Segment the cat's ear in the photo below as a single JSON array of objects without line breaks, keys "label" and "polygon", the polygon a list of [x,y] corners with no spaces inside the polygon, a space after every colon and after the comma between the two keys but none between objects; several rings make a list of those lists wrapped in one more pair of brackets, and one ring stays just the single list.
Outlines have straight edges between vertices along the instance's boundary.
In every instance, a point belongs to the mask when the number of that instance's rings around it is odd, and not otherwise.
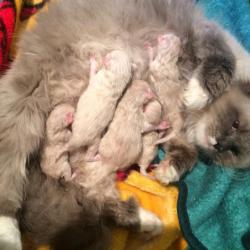
[{"label": "cat's ear", "polygon": [[243,81],[245,82],[240,82],[238,85],[242,92],[246,95],[250,97],[250,81]]}]

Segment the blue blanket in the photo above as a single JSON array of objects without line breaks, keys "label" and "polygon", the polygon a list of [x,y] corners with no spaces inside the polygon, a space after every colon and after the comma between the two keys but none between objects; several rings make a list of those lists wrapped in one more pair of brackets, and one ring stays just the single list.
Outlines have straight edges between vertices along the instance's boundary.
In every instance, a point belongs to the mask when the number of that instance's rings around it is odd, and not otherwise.
[{"label": "blue blanket", "polygon": [[[193,171],[186,175],[179,183],[180,192],[178,204],[178,211],[181,228],[185,237],[189,244],[189,249],[233,250],[250,249],[250,170],[233,170],[214,165],[210,166],[198,161]],[[230,31],[240,41],[243,46],[250,51],[250,0],[199,0],[197,4],[201,5],[206,15],[211,19],[217,20],[222,26]]]}]

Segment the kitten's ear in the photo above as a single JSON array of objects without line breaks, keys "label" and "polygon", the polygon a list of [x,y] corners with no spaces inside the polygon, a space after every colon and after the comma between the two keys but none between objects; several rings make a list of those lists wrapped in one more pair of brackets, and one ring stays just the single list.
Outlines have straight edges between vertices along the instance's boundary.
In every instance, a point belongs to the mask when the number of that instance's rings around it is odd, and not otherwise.
[{"label": "kitten's ear", "polygon": [[245,82],[240,82],[238,85],[242,92],[246,95],[250,97],[250,81],[243,81]]}]

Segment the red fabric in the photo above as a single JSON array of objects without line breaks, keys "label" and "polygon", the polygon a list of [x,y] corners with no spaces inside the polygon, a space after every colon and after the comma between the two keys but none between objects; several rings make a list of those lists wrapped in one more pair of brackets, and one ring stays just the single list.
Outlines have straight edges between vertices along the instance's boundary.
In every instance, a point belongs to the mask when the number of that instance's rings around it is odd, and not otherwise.
[{"label": "red fabric", "polygon": [[8,0],[3,0],[0,4],[0,73],[1,73],[6,70],[9,66],[10,61],[9,58],[9,53],[10,51],[13,34],[15,27],[15,20],[16,12],[15,5],[14,1]]},{"label": "red fabric", "polygon": [[[126,180],[126,179],[128,176],[130,172],[130,171],[134,170],[138,171],[140,170],[139,166],[135,164],[136,165],[132,165],[128,170],[124,171],[117,171],[116,176],[117,181],[122,181]],[[148,173],[152,171],[154,168],[155,170],[155,165],[151,164],[147,169],[147,171]]]},{"label": "red fabric", "polygon": [[[11,61],[9,55],[11,47],[12,40],[15,29],[16,17],[16,9],[15,0],[4,0],[0,1],[0,74],[1,74],[7,69],[8,69]],[[32,15],[36,13],[39,9],[43,7],[43,6],[47,0],[43,0],[42,3],[34,5],[29,5],[23,4],[23,7],[21,11],[20,17],[17,17],[22,21],[27,19]]]}]

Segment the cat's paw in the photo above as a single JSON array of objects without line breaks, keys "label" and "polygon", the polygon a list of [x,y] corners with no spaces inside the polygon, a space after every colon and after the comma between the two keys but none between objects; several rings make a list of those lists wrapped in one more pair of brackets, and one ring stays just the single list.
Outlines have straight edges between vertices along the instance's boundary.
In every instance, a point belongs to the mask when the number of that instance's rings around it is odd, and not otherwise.
[{"label": "cat's paw", "polygon": [[199,81],[197,78],[193,77],[189,82],[187,87],[184,93],[184,103],[187,109],[194,110],[199,110],[203,108],[208,104],[209,100],[209,94],[204,90]]},{"label": "cat's paw", "polygon": [[140,232],[143,233],[147,234],[149,236],[156,236],[162,233],[163,229],[163,224],[161,220],[154,214],[151,212],[144,209],[140,207],[139,210],[140,228]]},{"label": "cat's paw", "polygon": [[155,178],[162,183],[166,185],[167,185],[170,183],[178,181],[180,177],[180,175],[176,169],[174,165],[170,164],[169,161],[164,161],[160,163],[154,172],[155,174]]},{"label": "cat's paw", "polygon": [[7,217],[5,216],[1,216],[0,219],[0,249],[3,250],[22,250],[22,247],[20,233],[18,226],[18,224],[15,218]]}]

